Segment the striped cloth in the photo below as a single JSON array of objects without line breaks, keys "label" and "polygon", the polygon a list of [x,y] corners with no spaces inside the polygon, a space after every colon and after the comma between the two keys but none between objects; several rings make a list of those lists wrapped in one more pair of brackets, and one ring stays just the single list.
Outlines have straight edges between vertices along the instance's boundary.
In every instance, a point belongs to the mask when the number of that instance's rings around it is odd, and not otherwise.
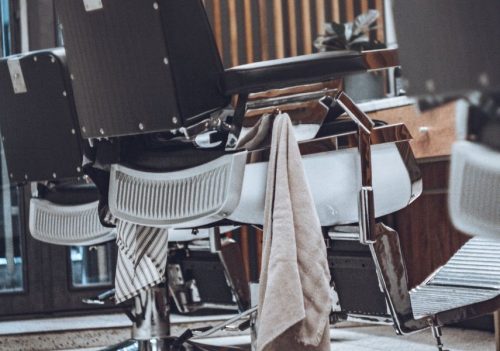
[{"label": "striped cloth", "polygon": [[117,237],[116,242],[119,249],[115,279],[115,295],[116,303],[120,303],[132,298],[141,292],[164,282],[167,262],[168,248],[168,233],[166,229],[146,227],[119,220],[117,224]]}]

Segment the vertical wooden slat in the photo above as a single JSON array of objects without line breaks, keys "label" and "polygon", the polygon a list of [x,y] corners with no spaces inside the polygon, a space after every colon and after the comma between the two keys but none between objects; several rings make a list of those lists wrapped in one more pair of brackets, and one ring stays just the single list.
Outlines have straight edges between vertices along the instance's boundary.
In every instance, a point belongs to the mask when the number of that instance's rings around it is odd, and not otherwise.
[{"label": "vertical wooden slat", "polygon": [[346,10],[346,15],[347,21],[351,21],[354,20],[355,15],[355,11],[354,4],[353,0],[348,0],[345,2]]},{"label": "vertical wooden slat", "polygon": [[252,12],[252,8],[251,4],[252,0],[244,0],[244,10],[245,32],[245,37],[246,57],[247,63],[254,62],[254,38],[253,31]]},{"label": "vertical wooden slat", "polygon": [[341,0],[332,0],[332,18],[334,22],[340,23],[340,6],[339,1]]},{"label": "vertical wooden slat", "polygon": [[270,60],[269,47],[269,34],[267,28],[267,19],[266,0],[259,0],[258,4],[259,6],[260,31],[261,44],[262,60]]},{"label": "vertical wooden slat", "polygon": [[281,0],[273,0],[273,14],[274,22],[275,52],[276,58],[281,58],[285,57],[284,31],[283,9]]},{"label": "vertical wooden slat", "polygon": [[297,56],[298,54],[297,20],[297,16],[295,4],[295,0],[288,0],[287,2],[289,23],[289,27],[288,31],[289,33],[290,55],[293,56]]},{"label": "vertical wooden slat", "polygon": [[[263,231],[259,230],[256,230],[255,235],[256,235],[257,247],[257,261],[258,273],[260,276],[262,259],[263,237]],[[496,350],[499,351],[500,351],[500,350]]]},{"label": "vertical wooden slat", "polygon": [[326,17],[325,12],[325,0],[316,0],[316,21],[317,19],[316,25],[317,31],[316,35],[323,34],[324,34],[324,25]]},{"label": "vertical wooden slat", "polygon": [[236,0],[228,0],[229,17],[230,43],[230,48],[229,48],[231,55],[231,63],[233,67],[239,65],[238,44],[238,25],[237,20],[238,20],[236,4]]},{"label": "vertical wooden slat", "polygon": [[[250,280],[251,274],[250,264],[249,245],[249,234],[248,227],[246,226],[241,226],[240,229],[240,241],[243,263],[244,261],[244,268],[247,279],[248,280]],[[234,0],[229,0],[232,1]]]},{"label": "vertical wooden slat", "polygon": [[361,2],[361,12],[364,13],[368,11],[369,9],[369,0],[360,0]]},{"label": "vertical wooden slat", "polygon": [[223,57],[224,50],[223,46],[222,31],[221,0],[212,0],[213,2],[213,11],[214,15],[213,19],[214,33],[215,38],[219,51],[221,57]]},{"label": "vertical wooden slat", "polygon": [[375,6],[376,10],[378,10],[380,15],[378,20],[377,23],[377,39],[382,42],[385,42],[385,38],[384,17],[384,1],[382,0],[375,0]]},{"label": "vertical wooden slat", "polygon": [[312,38],[311,21],[310,0],[301,0],[302,23],[303,29],[303,50],[306,55],[312,53]]},{"label": "vertical wooden slat", "polygon": [[500,310],[494,313],[494,319],[495,331],[495,335],[496,351],[500,351]]}]

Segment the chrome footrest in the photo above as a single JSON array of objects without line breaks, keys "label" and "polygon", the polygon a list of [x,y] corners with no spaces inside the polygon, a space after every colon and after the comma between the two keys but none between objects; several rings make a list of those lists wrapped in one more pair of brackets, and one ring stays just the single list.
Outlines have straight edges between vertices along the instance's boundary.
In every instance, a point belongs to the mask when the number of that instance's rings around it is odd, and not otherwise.
[{"label": "chrome footrest", "polygon": [[98,213],[98,202],[81,205],[71,206],[56,205],[46,200],[38,199],[33,198],[30,202],[29,226],[31,234],[35,239],[48,243],[59,245],[67,245],[84,246],[100,244],[114,239],[116,234],[112,229],[102,226],[99,220]]},{"label": "chrome footrest", "polygon": [[474,238],[466,244],[432,277],[425,283],[412,290],[410,294],[415,317],[421,317],[434,315],[438,313],[487,301],[500,296],[500,241]]},{"label": "chrome footrest", "polygon": [[180,171],[165,173],[154,173],[138,171],[121,165],[113,165],[111,171],[109,202],[110,210],[115,217],[145,226],[153,226],[170,227],[180,224],[184,226],[198,226],[223,219],[237,207],[240,198],[247,155],[247,151],[224,156],[206,164]]}]

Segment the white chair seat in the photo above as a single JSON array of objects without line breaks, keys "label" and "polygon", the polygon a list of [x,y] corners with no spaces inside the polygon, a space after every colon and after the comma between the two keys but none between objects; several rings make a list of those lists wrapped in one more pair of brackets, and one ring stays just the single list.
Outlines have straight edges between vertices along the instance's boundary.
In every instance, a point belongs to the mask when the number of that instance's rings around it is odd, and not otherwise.
[{"label": "white chair seat", "polygon": [[[165,227],[174,228],[178,227],[187,228],[208,225],[222,219],[229,219],[239,223],[256,224],[263,224],[267,169],[267,162],[250,163],[246,165],[247,151],[227,155],[201,166],[177,172],[161,173],[151,173],[139,171],[120,165],[113,165],[111,170],[110,193],[109,202],[111,211],[115,217],[145,226]],[[361,186],[359,153],[355,147],[341,150],[324,152],[303,156],[304,165],[319,217],[323,226],[358,222],[358,193]],[[414,180],[396,143],[383,143],[372,146],[373,172],[373,185],[375,196],[375,211],[377,217],[397,211],[405,207],[421,194],[421,178]]]}]

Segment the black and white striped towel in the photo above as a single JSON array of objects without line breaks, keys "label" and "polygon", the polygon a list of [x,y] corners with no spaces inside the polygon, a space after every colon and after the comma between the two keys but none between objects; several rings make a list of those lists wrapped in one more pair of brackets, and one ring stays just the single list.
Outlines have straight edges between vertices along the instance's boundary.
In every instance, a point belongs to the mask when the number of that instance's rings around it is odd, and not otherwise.
[{"label": "black and white striped towel", "polygon": [[141,291],[146,290],[165,281],[165,276],[168,251],[168,233],[166,229],[146,227],[119,220],[117,224],[117,235],[118,257],[115,280],[115,295],[116,303],[121,303],[139,294]]}]

